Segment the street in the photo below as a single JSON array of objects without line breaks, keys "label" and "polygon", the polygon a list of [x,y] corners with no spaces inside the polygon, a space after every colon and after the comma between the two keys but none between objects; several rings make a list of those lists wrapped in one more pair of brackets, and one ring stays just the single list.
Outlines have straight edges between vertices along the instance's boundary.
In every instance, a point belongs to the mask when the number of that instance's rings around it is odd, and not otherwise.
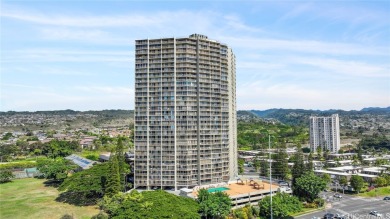
[{"label": "street", "polygon": [[295,217],[295,218],[300,219],[311,219],[314,217],[318,217],[322,218],[326,213],[339,214],[346,216],[346,218],[360,219],[367,218],[378,218],[375,216],[369,215],[369,212],[374,210],[377,211],[383,215],[382,218],[386,219],[390,219],[390,201],[386,201],[381,198],[366,198],[348,195],[343,195],[341,192],[342,198],[340,199],[332,197],[336,193],[332,192],[322,193],[321,197],[327,199],[327,205],[326,209],[319,212],[309,214]]}]

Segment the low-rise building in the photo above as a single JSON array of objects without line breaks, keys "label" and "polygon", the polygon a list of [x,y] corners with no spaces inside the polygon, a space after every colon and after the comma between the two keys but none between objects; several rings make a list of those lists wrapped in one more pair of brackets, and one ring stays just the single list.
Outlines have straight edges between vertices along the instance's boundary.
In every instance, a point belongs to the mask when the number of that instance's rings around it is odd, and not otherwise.
[{"label": "low-rise building", "polygon": [[[206,189],[210,192],[222,191],[226,193],[231,198],[232,202],[232,208],[234,209],[243,207],[248,204],[253,205],[257,205],[259,201],[270,194],[274,195],[277,191],[282,191],[279,186],[275,184],[270,184],[267,182],[258,179],[250,178],[237,178],[237,181],[231,181],[228,183],[221,183],[201,186],[197,186],[192,189],[185,188],[180,190],[180,195],[189,197],[195,199],[197,198],[198,192],[201,189]],[[285,191],[287,193],[291,191],[289,191]]]}]

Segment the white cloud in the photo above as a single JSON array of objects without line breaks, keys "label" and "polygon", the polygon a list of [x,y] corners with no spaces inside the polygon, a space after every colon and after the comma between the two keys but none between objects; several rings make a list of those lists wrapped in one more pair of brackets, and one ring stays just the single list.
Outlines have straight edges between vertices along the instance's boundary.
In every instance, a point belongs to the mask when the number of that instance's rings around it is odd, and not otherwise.
[{"label": "white cloud", "polygon": [[390,70],[389,66],[373,65],[356,61],[350,60],[346,60],[348,61],[334,59],[320,58],[311,58],[307,57],[303,58],[291,58],[293,62],[303,64],[310,65],[327,70],[329,70],[332,72],[340,73],[357,77],[377,77],[388,78],[390,75]]},{"label": "white cloud", "polygon": [[3,54],[8,54],[1,57],[1,62],[125,62],[132,63],[134,60],[134,53],[132,50],[126,51],[112,51],[96,50],[98,51],[90,50],[73,50],[57,48],[38,48],[34,49],[27,49],[19,50],[3,51]]},{"label": "white cloud", "polygon": [[223,37],[223,41],[236,50],[238,48],[251,50],[270,51],[274,52],[287,51],[299,52],[306,53],[310,53],[326,55],[388,55],[388,49],[381,47],[364,46],[352,44],[329,42],[310,40],[298,40],[276,39],[263,38],[247,37]]},{"label": "white cloud", "polygon": [[43,90],[36,90],[34,87],[24,86],[22,90],[16,88],[14,89],[7,89],[7,91],[2,93],[1,102],[2,102],[0,111],[4,111],[15,110],[19,111],[56,110],[65,109],[88,110],[94,109],[98,110],[109,109],[133,109],[134,98],[133,95],[133,90],[129,88],[119,87],[107,87],[109,86],[102,87],[96,86],[88,87],[84,86],[80,87],[70,87],[65,89],[57,88],[59,89],[47,88]]},{"label": "white cloud", "polygon": [[325,85],[320,88],[316,87],[308,87],[304,85],[286,84],[271,84],[267,81],[257,81],[245,86],[237,86],[237,98],[239,109],[247,110],[254,109],[287,108],[320,109],[322,110],[331,109],[359,110],[364,107],[371,106],[375,106],[384,107],[390,105],[390,98],[387,94],[382,94],[380,90],[371,89],[371,93],[362,89],[352,90],[351,89]]},{"label": "white cloud", "polygon": [[48,13],[32,13],[27,11],[15,10],[11,10],[7,11],[3,10],[1,17],[16,19],[34,23],[49,25],[60,26],[87,27],[102,27],[125,26],[132,27],[154,24],[159,23],[164,21],[165,14],[161,12],[159,16],[147,16],[134,14],[130,16],[131,15],[113,16],[71,16],[55,15]]}]

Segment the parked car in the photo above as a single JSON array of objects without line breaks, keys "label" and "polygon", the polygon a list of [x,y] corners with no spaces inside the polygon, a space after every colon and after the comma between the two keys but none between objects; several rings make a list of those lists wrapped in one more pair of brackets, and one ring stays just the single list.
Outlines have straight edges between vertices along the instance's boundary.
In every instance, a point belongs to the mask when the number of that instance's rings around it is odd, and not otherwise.
[{"label": "parked car", "polygon": [[386,198],[385,196],[383,200],[390,200],[390,196],[387,196]]},{"label": "parked car", "polygon": [[342,195],[341,195],[337,193],[337,194],[334,195],[335,198],[340,198],[338,199],[342,198]]},{"label": "parked car", "polygon": [[377,217],[381,217],[384,216],[380,213],[376,211],[372,211],[368,214],[373,215]]},{"label": "parked car", "polygon": [[323,218],[326,219],[333,219],[334,218],[334,214],[330,213],[326,213]]},{"label": "parked car", "polygon": [[284,181],[278,181],[278,184],[281,186],[289,186],[289,183]]},{"label": "parked car", "polygon": [[347,219],[347,217],[343,215],[339,214],[336,214],[335,218],[338,219]]}]

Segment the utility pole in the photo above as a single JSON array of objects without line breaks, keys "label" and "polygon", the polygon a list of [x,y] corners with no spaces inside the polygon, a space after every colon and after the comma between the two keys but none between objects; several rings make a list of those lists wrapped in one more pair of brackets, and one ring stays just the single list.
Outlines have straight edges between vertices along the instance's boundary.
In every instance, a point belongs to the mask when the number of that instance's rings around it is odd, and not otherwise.
[{"label": "utility pole", "polygon": [[271,153],[271,149],[270,145],[271,147],[270,140],[270,134],[269,136],[269,160],[270,164],[269,167],[270,167],[269,171],[270,179],[270,200],[271,204],[270,205],[271,219],[273,219],[272,208],[272,166]]}]

